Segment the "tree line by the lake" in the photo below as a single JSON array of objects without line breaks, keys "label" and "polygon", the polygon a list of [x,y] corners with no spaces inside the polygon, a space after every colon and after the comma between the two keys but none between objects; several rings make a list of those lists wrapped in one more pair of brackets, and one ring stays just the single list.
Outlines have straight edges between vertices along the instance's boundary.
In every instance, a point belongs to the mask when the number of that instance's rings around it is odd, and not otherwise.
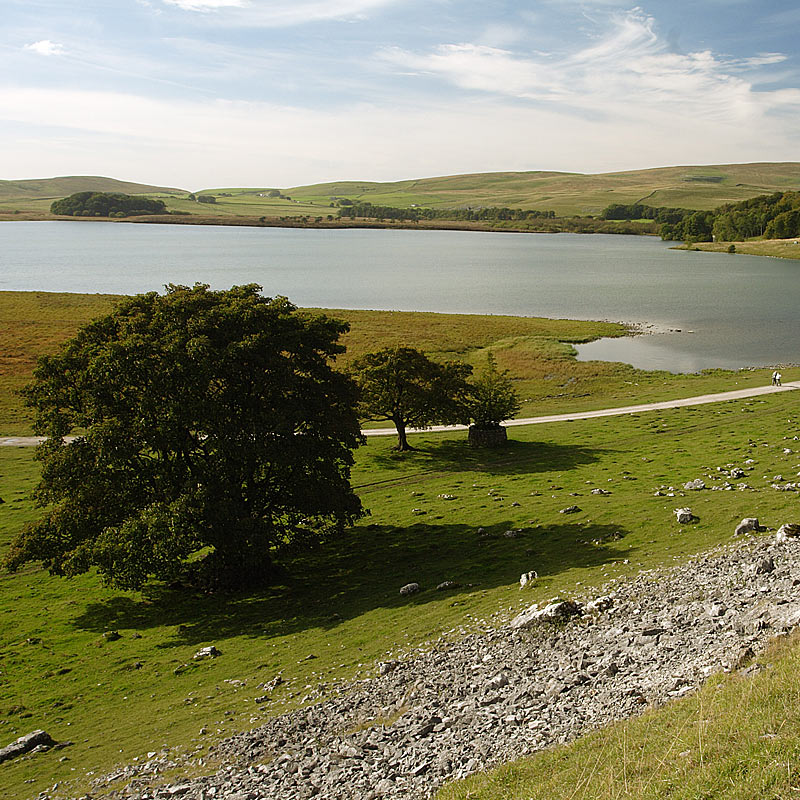
[{"label": "tree line by the lake", "polygon": [[602,212],[603,219],[618,220],[651,219],[661,224],[661,239],[692,242],[725,241],[741,241],[756,237],[764,237],[768,239],[786,239],[800,236],[800,192],[788,191],[759,196],[736,203],[723,205],[712,211],[695,211],[688,209],[657,207],[650,207],[639,203],[610,205]]},{"label": "tree line by the lake", "polygon": [[501,207],[466,208],[460,209],[447,208],[437,209],[425,207],[417,207],[403,208],[371,204],[367,202],[340,201],[339,217],[347,218],[395,219],[400,221],[429,220],[499,221],[522,221],[536,219],[556,219],[556,213],[552,210],[541,210]]}]

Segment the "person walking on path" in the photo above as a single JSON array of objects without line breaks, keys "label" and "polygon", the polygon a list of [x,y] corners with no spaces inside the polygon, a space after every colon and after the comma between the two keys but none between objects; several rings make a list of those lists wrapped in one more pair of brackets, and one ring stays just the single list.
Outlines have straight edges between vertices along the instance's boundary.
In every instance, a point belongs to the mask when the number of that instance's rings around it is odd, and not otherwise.
[{"label": "person walking on path", "polygon": [[782,376],[780,372],[776,371],[775,376],[775,385],[777,386],[781,386],[781,382]]},{"label": "person walking on path", "polygon": [[778,374],[777,370],[772,372],[772,384],[773,386],[777,385],[777,380]]}]

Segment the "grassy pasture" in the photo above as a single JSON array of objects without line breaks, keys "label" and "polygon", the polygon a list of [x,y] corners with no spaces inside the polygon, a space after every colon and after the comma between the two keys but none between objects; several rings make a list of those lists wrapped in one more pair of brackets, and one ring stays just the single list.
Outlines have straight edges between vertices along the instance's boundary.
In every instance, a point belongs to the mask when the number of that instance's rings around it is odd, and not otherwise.
[{"label": "grassy pasture", "polygon": [[608,204],[642,202],[647,204],[702,209],[712,209],[722,204],[758,195],[797,187],[800,183],[800,163],[765,163],[709,166],[681,166],[592,175],[545,172],[512,172],[438,177],[391,183],[345,182],[296,187],[284,190],[294,198],[320,199],[335,196],[368,201],[378,205],[409,205],[413,203],[435,207],[487,206],[491,205],[553,210],[559,215],[596,215]]},{"label": "grassy pasture", "polygon": [[[792,392],[781,396],[620,418],[512,429],[510,446],[499,452],[478,453],[467,447],[464,434],[418,435],[411,440],[420,450],[402,457],[391,452],[392,438],[373,439],[359,451],[352,481],[371,513],[344,538],[306,554],[283,554],[284,578],[268,590],[248,597],[216,598],[154,585],[141,594],[106,589],[94,573],[63,581],[34,566],[0,580],[0,745],[41,726],[72,748],[5,764],[3,774],[9,797],[32,797],[57,781],[66,781],[64,793],[78,792],[95,773],[164,746],[201,747],[274,713],[316,698],[320,685],[371,674],[376,660],[494,615],[561,593],[585,592],[609,579],[667,563],[728,540],[738,519],[755,514],[771,526],[792,518],[796,497],[772,490],[761,476],[800,470],[797,456],[783,454],[783,437],[800,434]],[[638,372],[624,365],[574,361],[568,342],[624,332],[617,324],[505,317],[337,310],[330,312],[351,321],[347,358],[382,345],[409,343],[445,358],[459,357],[480,365],[488,349],[515,375],[527,401],[523,414],[638,402],[767,382],[767,371],[714,372],[690,376]],[[10,390],[27,380],[36,356],[53,349],[82,323],[112,307],[112,296],[0,292],[1,404],[6,433],[25,433],[29,424]],[[31,448],[0,448],[0,556],[21,527],[38,514],[28,497],[39,473]],[[656,485],[676,485],[750,456],[758,459],[752,492],[706,492],[690,498],[701,521],[676,537],[671,509],[685,501],[651,496]],[[280,672],[286,682],[267,703],[255,704],[260,685]],[[193,662],[192,654],[211,642],[224,653],[218,660]],[[517,578],[531,568],[542,577],[532,590],[519,593]],[[397,588],[414,579],[425,589],[410,601],[399,599]],[[430,589],[445,578],[466,587],[444,594]],[[566,519],[558,510],[574,503],[584,510]],[[608,498],[589,495],[594,485],[612,490]],[[499,535],[511,527],[524,531],[518,540]],[[117,629],[123,638],[110,643],[102,635]],[[486,539],[476,536],[479,525],[496,535]]]},{"label": "grassy pasture", "polygon": [[[800,259],[800,244],[796,244],[796,239],[775,240],[763,239],[754,239],[743,242],[707,242],[692,244],[690,248],[710,252],[727,253],[729,246],[734,243],[737,254],[742,254],[783,258]],[[685,245],[675,249],[688,249]]]},{"label": "grassy pasture", "polygon": [[[510,447],[498,452],[474,452],[461,434],[419,435],[411,440],[420,449],[403,458],[390,451],[391,439],[371,440],[358,454],[353,483],[371,513],[346,536],[309,553],[284,555],[285,578],[264,593],[224,599],[155,586],[140,594],[105,589],[93,573],[69,581],[52,577],[36,567],[0,577],[0,739],[4,742],[38,726],[75,743],[70,749],[4,764],[4,780],[13,797],[34,796],[57,780],[67,780],[66,794],[85,786],[90,774],[165,746],[205,747],[217,738],[257,723],[262,717],[314,699],[334,681],[373,674],[375,661],[456,629],[470,629],[475,622],[559,594],[585,594],[608,579],[669,563],[730,539],[737,521],[753,514],[772,527],[795,517],[797,497],[769,488],[772,474],[791,475],[800,468],[797,454],[783,454],[784,437],[800,434],[795,397],[791,394],[618,418],[513,429]],[[22,524],[36,515],[26,496],[37,476],[30,449],[2,448],[0,460],[0,554]],[[715,474],[715,467],[750,457],[757,459],[748,492],[701,492],[686,498],[653,497],[654,488]],[[671,509],[688,502],[701,520],[678,535]],[[286,682],[267,703],[255,704],[262,683],[280,673]],[[223,652],[218,659],[194,663],[192,654],[212,642]],[[533,568],[542,576],[531,590],[519,591],[518,574]],[[396,590],[410,580],[420,581],[424,591],[407,601]],[[431,588],[447,578],[464,586],[443,594]],[[565,519],[559,510],[574,503],[583,510]],[[522,529],[518,540],[501,536],[509,527]],[[590,495],[594,485],[611,490],[610,497]],[[102,635],[116,629],[123,638],[110,643]],[[488,539],[475,534],[480,525],[492,534]]]}]

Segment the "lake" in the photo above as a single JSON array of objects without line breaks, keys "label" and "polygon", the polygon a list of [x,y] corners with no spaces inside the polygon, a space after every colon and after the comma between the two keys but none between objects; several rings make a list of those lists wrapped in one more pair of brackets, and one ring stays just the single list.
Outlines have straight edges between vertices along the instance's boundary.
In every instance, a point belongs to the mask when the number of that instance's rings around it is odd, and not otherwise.
[{"label": "lake", "polygon": [[800,362],[800,297],[797,289],[800,262],[747,256],[678,251],[656,238],[606,235],[538,234],[395,230],[328,230],[53,221],[0,223],[0,290],[130,293],[161,289],[165,283],[206,283],[217,289],[255,281],[268,295],[283,294],[300,306],[523,315],[561,318],[617,320],[653,326],[651,330],[677,332],[599,341],[578,348],[582,359],[622,360],[642,368],[689,372],[712,367],[730,368]]}]

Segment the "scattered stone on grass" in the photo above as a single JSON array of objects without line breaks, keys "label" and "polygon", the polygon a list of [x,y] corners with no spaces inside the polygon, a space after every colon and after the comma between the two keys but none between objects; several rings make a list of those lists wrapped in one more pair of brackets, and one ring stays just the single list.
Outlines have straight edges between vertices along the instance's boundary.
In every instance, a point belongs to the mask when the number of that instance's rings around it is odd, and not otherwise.
[{"label": "scattered stone on grass", "polygon": [[[473,621],[475,628],[459,637],[448,636],[390,656],[398,665],[384,674],[344,683],[312,705],[266,719],[260,727],[234,735],[213,747],[218,771],[175,783],[192,787],[185,796],[193,798],[275,798],[343,800],[426,800],[444,783],[576,738],[611,722],[641,713],[644,709],[693,692],[714,672],[736,669],[749,676],[764,667],[753,661],[773,637],[800,624],[796,582],[800,569],[800,538],[748,537],[673,568],[648,571],[631,580],[614,582],[610,613],[588,613],[593,601],[603,606],[609,600],[587,598],[584,615],[553,624],[496,627],[507,617]],[[95,780],[93,794],[106,797],[113,782],[124,779],[126,800],[152,800],[169,796],[161,774],[197,774],[193,755],[167,757],[167,753],[148,762],[133,764]],[[754,572],[766,559],[773,559],[771,572]]]},{"label": "scattered stone on grass", "polygon": [[407,596],[411,595],[420,591],[420,587],[419,583],[415,582],[410,582],[400,588],[399,593],[402,596]]},{"label": "scattered stone on grass", "polygon": [[223,654],[213,644],[202,648],[195,653],[193,657],[194,660],[199,660],[207,658],[215,658]]}]

